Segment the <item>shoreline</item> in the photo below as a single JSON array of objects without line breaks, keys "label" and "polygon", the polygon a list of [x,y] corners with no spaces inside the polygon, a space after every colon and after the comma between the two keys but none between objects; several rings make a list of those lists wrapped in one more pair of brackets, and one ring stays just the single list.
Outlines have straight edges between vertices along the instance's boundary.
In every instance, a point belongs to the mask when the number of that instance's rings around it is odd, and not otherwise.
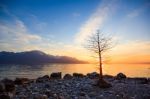
[{"label": "shoreline", "polygon": [[1,80],[0,83],[0,99],[6,98],[7,99],[150,99],[150,77],[147,78],[143,77],[142,78],[136,77],[132,78],[130,77],[126,77],[126,75],[122,73],[119,73],[115,76],[108,75],[104,75],[104,79],[108,82],[111,83],[112,87],[103,89],[96,86],[97,79],[98,81],[99,74],[95,72],[84,75],[80,73],[67,74],[62,78],[62,76],[61,72],[56,72],[58,73],[53,73],[49,76],[50,75],[46,75],[42,77],[38,77],[37,79],[21,78],[16,78],[15,80],[5,79]]}]

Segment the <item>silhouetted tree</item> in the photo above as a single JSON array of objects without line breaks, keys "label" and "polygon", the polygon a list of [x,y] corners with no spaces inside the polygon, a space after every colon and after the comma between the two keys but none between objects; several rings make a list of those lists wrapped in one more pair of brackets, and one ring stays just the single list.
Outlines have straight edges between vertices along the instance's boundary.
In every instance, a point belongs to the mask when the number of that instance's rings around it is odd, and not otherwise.
[{"label": "silhouetted tree", "polygon": [[105,37],[104,34],[100,33],[98,29],[97,33],[96,33],[92,35],[88,38],[88,42],[87,47],[88,49],[96,54],[97,57],[98,55],[99,67],[99,75],[100,73],[99,78],[98,86],[99,85],[101,87],[109,87],[112,85],[108,84],[105,80],[104,82],[103,75],[103,71],[102,67],[103,63],[102,59],[103,61],[103,57],[104,51],[105,53],[108,49],[112,48],[111,44],[112,46],[112,38],[110,37]]}]

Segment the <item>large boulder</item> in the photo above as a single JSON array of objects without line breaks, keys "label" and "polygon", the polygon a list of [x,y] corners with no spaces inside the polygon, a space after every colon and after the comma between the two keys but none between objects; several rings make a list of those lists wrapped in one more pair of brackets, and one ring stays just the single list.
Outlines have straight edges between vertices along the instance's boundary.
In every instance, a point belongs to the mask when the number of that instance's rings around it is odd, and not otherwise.
[{"label": "large boulder", "polygon": [[122,73],[118,73],[116,77],[117,80],[125,79],[126,77],[126,75]]},{"label": "large boulder", "polygon": [[93,73],[88,73],[87,76],[88,77],[92,79],[99,78],[99,74],[96,72],[91,72]]},{"label": "large boulder", "polygon": [[61,79],[62,77],[62,73],[60,72],[55,72],[57,73],[53,73],[50,75],[50,79]]},{"label": "large boulder", "polygon": [[41,83],[48,81],[50,80],[48,79],[50,79],[48,75],[45,75],[45,76],[37,78],[36,81],[36,82]]},{"label": "large boulder", "polygon": [[71,74],[64,74],[66,75],[62,78],[65,79],[69,79],[73,78]]},{"label": "large boulder", "polygon": [[11,99],[10,96],[9,96],[5,94],[0,94],[0,99]]},{"label": "large boulder", "polygon": [[150,85],[150,78],[148,78],[148,82]]},{"label": "large boulder", "polygon": [[81,73],[73,73],[73,77],[79,77],[77,78],[81,77],[83,77],[85,76]]},{"label": "large boulder", "polygon": [[14,81],[15,84],[17,85],[26,84],[30,82],[31,81],[27,78],[16,78]]},{"label": "large boulder", "polygon": [[4,83],[0,82],[0,93],[4,92],[5,91],[5,87]]},{"label": "large boulder", "polygon": [[15,91],[15,86],[14,81],[13,81],[9,79],[4,79],[3,78],[2,83],[4,83],[5,87],[5,91],[7,92],[11,92]]}]

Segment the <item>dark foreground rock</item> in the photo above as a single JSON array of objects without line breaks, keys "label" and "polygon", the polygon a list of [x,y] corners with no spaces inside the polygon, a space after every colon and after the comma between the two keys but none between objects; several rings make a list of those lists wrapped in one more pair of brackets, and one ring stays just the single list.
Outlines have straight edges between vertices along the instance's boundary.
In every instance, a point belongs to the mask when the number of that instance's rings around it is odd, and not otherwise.
[{"label": "dark foreground rock", "polygon": [[122,73],[118,73],[116,77],[116,79],[121,80],[121,79],[125,79],[126,77],[126,75]]},{"label": "dark foreground rock", "polygon": [[70,74],[64,74],[66,75],[62,78],[65,79],[72,79],[74,77]]},{"label": "dark foreground rock", "polygon": [[99,76],[100,75],[96,72],[92,72],[94,73],[88,73],[87,76],[92,79],[98,78]]},{"label": "dark foreground rock", "polygon": [[[104,80],[110,84],[111,84],[112,87],[104,88],[100,88],[100,87],[96,85],[98,81],[97,75],[96,77],[95,75],[96,73],[92,73],[91,72],[92,76],[76,75],[72,76],[69,74],[65,75],[64,78],[65,79],[58,79],[60,76],[56,79],[52,78],[52,80],[49,76],[45,76],[38,78],[34,81],[29,84],[20,84],[15,85],[15,93],[13,96],[9,96],[11,95],[10,92],[6,92],[0,93],[0,97],[0,99],[3,99],[1,97],[5,97],[4,99],[8,99],[11,97],[13,99],[150,99],[150,84],[149,80],[145,83],[135,83],[139,81],[139,79],[135,78],[124,78],[123,80],[121,79],[116,79],[116,77],[108,76],[104,76]],[[1,81],[1,85],[3,86],[4,82]],[[4,90],[3,87],[0,86],[1,89]],[[36,81],[39,80],[40,82]],[[6,83],[8,81],[7,79]]]},{"label": "dark foreground rock", "polygon": [[77,78],[83,77],[85,76],[81,73],[73,73],[73,77],[79,77]]},{"label": "dark foreground rock", "polygon": [[24,84],[29,82],[29,79],[27,78],[16,78],[14,82],[15,84],[19,85]]},{"label": "dark foreground rock", "polygon": [[3,86],[4,90],[4,91],[8,92],[12,92],[15,91],[15,86],[14,81],[13,81],[9,79],[4,79],[1,81],[1,85],[5,85]]},{"label": "dark foreground rock", "polygon": [[102,80],[98,80],[98,81],[97,85],[101,88],[108,88],[112,87],[111,83],[108,82],[103,79]]},{"label": "dark foreground rock", "polygon": [[50,76],[51,79],[61,79],[62,77],[62,76],[61,72],[56,72],[58,73],[52,73]]}]

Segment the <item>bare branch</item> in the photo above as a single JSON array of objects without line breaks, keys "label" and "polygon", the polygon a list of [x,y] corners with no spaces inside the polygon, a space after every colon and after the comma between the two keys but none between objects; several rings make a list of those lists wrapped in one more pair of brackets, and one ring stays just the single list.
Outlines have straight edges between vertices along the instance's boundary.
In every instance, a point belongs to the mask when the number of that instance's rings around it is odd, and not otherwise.
[{"label": "bare branch", "polygon": [[99,65],[100,79],[102,79],[103,78],[102,73],[102,65],[103,61],[102,63],[103,59],[103,55],[102,54],[111,48],[112,48],[111,42],[112,44],[112,38],[110,37],[105,37],[103,33],[102,35],[102,33],[98,31],[97,33],[93,34],[88,38],[87,43],[87,44],[86,48],[92,52],[96,54],[96,55],[99,59]]}]

